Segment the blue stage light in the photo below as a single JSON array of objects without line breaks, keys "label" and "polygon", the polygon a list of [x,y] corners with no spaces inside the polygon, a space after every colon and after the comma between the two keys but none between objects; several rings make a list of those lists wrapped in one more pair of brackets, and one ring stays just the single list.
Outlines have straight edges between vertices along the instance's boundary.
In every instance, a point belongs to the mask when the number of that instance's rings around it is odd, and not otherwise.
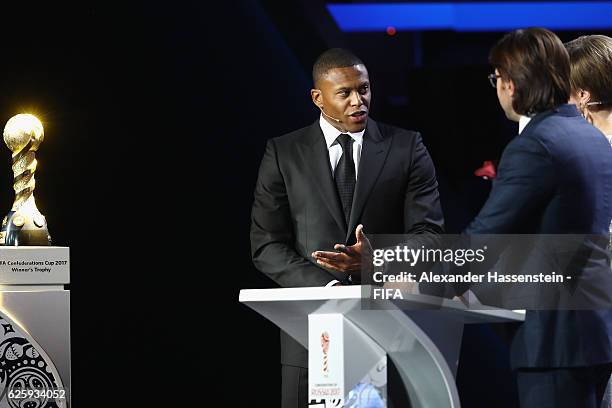
[{"label": "blue stage light", "polygon": [[346,32],[373,31],[384,31],[390,26],[399,31],[451,30],[458,31],[504,31],[533,26],[539,26],[554,30],[607,29],[612,29],[612,2],[603,1],[595,2],[498,2],[476,3],[395,3],[327,4],[327,8],[341,30]]}]

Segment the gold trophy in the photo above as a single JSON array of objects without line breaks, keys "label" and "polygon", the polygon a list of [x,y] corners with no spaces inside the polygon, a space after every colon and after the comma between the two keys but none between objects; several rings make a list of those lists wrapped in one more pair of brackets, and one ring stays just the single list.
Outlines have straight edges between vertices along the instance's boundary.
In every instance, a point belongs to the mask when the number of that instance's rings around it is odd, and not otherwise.
[{"label": "gold trophy", "polygon": [[34,174],[36,170],[37,161],[34,155],[44,138],[43,124],[34,116],[30,114],[19,114],[9,119],[4,129],[4,141],[12,153],[12,168],[14,176],[14,183],[15,199],[11,211],[3,220],[0,232],[0,245],[9,246],[46,246],[51,245],[51,238],[48,232],[46,220],[37,208],[33,192],[35,188]]}]

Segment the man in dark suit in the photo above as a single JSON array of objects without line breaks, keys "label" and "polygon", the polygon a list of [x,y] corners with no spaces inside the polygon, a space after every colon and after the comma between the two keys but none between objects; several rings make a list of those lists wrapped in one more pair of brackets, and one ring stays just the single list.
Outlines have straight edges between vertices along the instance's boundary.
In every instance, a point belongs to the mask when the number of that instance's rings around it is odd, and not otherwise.
[{"label": "man in dark suit", "polygon": [[[503,153],[490,195],[481,211],[464,232],[464,241],[484,239],[477,235],[492,234],[556,234],[556,243],[568,240],[569,234],[586,234],[572,256],[585,258],[574,269],[578,283],[596,279],[606,284],[596,290],[611,293],[609,259],[605,246],[612,210],[612,156],[605,137],[582,118],[574,105],[567,104],[570,93],[570,68],[568,55],[558,36],[540,27],[510,32],[500,40],[490,52],[490,61],[496,72],[488,77],[496,89],[500,104],[509,119],[519,123],[519,135],[509,143]],[[609,303],[590,308],[585,304],[580,305],[583,310],[569,310],[568,304],[558,304],[559,310],[527,310],[524,323],[514,338],[511,354],[512,364],[516,371],[521,408],[587,408],[599,408],[612,365],[612,314]],[[467,284],[453,286],[455,294],[462,294],[467,288]],[[544,308],[550,309],[552,299],[533,299],[544,303]],[[420,285],[421,292],[430,293],[427,286]]]},{"label": "man in dark suit", "polygon": [[[319,119],[312,125],[268,141],[260,168],[254,196],[251,231],[252,258],[255,266],[282,287],[327,286],[356,283],[360,281],[362,228],[377,234],[418,234],[424,241],[442,232],[443,222],[433,165],[418,133],[375,122],[368,117],[371,94],[369,78],[364,63],[345,49],[331,49],[320,55],[313,67],[314,88],[311,92],[313,103],[322,111]],[[281,359],[283,378],[282,399],[284,408],[307,407],[307,350],[281,331]]]}]

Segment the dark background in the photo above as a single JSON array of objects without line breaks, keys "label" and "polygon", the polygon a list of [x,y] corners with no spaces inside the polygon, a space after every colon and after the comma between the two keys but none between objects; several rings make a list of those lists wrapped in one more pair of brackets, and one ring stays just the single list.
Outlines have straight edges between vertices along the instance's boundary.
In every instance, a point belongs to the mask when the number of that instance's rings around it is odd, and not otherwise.
[{"label": "dark background", "polygon": [[[238,0],[225,2],[175,1],[134,1],[119,5],[103,2],[27,4],[3,8],[0,42],[0,122],[22,111],[38,114],[45,127],[45,140],[39,151],[36,196],[39,208],[46,215],[54,244],[71,246],[72,274],[72,392],[74,406],[103,407],[153,403],[157,406],[222,406],[210,400],[223,401],[224,406],[278,406],[280,386],[278,330],[238,301],[239,289],[276,286],[252,267],[248,239],[252,193],[265,140],[312,123],[318,116],[310,100],[310,67],[318,54],[334,45],[351,49],[368,65],[373,90],[372,117],[421,132],[437,168],[448,233],[458,232],[479,211],[491,183],[472,175],[484,160],[497,159],[517,128],[505,119],[486,77],[491,70],[487,63],[487,51],[503,33],[401,32],[392,37],[384,33],[341,33],[325,10],[323,1]],[[476,363],[505,366],[503,345],[492,353],[499,361],[480,361],[476,337],[496,339],[496,333],[467,333],[463,354]],[[0,205],[7,213],[13,200],[9,150],[5,148],[0,173]],[[479,378],[459,372],[465,406],[487,406],[486,399],[472,400]],[[565,42],[581,33],[559,32]]]}]

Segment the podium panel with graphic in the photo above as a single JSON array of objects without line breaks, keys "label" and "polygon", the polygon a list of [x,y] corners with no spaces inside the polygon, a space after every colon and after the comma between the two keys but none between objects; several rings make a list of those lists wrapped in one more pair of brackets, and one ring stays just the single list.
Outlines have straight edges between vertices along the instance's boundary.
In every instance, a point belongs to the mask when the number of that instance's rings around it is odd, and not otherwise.
[{"label": "podium panel with graphic", "polygon": [[309,350],[309,391],[312,407],[387,407],[387,357],[393,361],[409,396],[412,408],[456,408],[460,405],[455,379],[464,324],[521,321],[524,314],[500,309],[480,310],[468,310],[460,301],[444,300],[423,295],[405,296],[401,304],[391,301],[382,309],[367,308],[368,293],[373,289],[367,286],[343,286],[328,288],[292,288],[245,290],[240,291],[240,301],[270,320]]},{"label": "podium panel with graphic", "polygon": [[0,335],[0,408],[61,408],[70,407],[70,292],[64,288],[69,282],[69,248],[48,246],[40,247],[33,246],[13,247],[0,247]]}]

